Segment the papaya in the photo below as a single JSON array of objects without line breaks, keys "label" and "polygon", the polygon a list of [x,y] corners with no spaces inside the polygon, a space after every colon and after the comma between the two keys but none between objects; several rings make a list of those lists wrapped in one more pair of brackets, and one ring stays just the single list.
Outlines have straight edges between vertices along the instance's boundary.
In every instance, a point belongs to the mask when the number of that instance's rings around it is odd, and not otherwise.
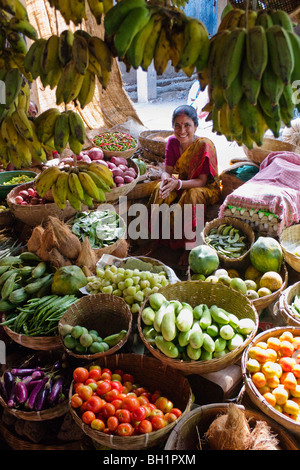
[{"label": "papaya", "polygon": [[200,245],[195,247],[190,251],[188,260],[190,268],[194,273],[201,274],[205,276],[208,276],[218,269],[219,265],[219,258],[216,250],[206,245]]},{"label": "papaya", "polygon": [[256,269],[262,273],[265,273],[269,271],[280,272],[283,260],[283,252],[281,247],[278,241],[272,237],[267,237],[259,236],[252,246],[250,250],[250,260],[252,264]]},{"label": "papaya", "polygon": [[70,266],[64,266],[57,269],[53,276],[51,290],[52,294],[59,295],[70,295],[77,294],[80,288],[85,286],[87,283],[87,279],[85,275],[80,267],[75,265]]}]

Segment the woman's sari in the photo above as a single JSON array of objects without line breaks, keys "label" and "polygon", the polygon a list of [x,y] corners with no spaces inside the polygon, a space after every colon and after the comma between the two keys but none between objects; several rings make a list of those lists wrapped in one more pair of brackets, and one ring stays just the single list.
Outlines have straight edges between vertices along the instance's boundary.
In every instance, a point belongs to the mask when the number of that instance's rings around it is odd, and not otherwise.
[{"label": "woman's sari", "polygon": [[[149,205],[151,216],[150,228],[152,234],[153,223],[152,210],[155,205],[160,206],[166,204],[173,207],[175,204],[180,210],[176,212],[182,214],[181,224],[182,230],[178,229],[178,221],[174,226],[174,211],[169,211],[169,220],[165,220],[170,226],[170,236],[168,240],[163,237],[160,229],[160,242],[168,245],[173,249],[186,248],[186,242],[192,243],[196,239],[193,240],[190,235],[195,232],[197,225],[204,224],[203,218],[205,206],[217,203],[220,197],[220,187],[218,179],[218,172],[217,157],[215,147],[210,139],[199,137],[184,151],[178,159],[174,167],[174,173],[178,174],[179,179],[184,180],[196,179],[201,175],[206,156],[209,162],[209,168],[210,172],[206,186],[187,189],[186,190],[172,191],[168,197],[163,199],[159,196],[160,182],[155,188],[150,198]],[[184,207],[188,205],[191,209],[188,217],[184,217]],[[203,205],[203,211],[197,211],[197,205]],[[165,228],[164,219],[162,219],[161,224]],[[184,235],[188,233],[188,238]]]}]

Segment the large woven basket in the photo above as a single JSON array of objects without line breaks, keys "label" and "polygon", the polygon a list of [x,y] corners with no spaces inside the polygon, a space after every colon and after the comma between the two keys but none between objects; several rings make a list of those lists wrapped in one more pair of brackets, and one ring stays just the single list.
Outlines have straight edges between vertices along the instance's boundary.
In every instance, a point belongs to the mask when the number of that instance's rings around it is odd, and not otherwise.
[{"label": "large woven basket", "polygon": [[64,220],[68,219],[73,216],[77,211],[67,202],[65,209],[60,209],[55,203],[51,203],[32,205],[21,205],[15,203],[15,199],[19,192],[32,186],[32,182],[30,182],[19,186],[18,186],[11,190],[7,197],[7,203],[10,209],[13,216],[26,224],[30,226],[35,226],[40,225],[43,221],[47,220],[49,216],[53,216],[59,218],[60,220]]},{"label": "large woven basket", "polygon": [[296,326],[300,327],[300,314],[298,319],[290,310],[290,306],[294,299],[295,295],[300,295],[300,281],[290,286],[281,293],[277,302],[276,307],[284,318],[287,324],[287,325]]},{"label": "large woven basket", "polygon": [[232,225],[232,227],[239,229],[248,239],[248,249],[243,255],[238,258],[231,258],[217,251],[220,260],[225,268],[233,268],[243,266],[247,261],[249,257],[249,253],[251,247],[255,241],[255,237],[254,232],[250,226],[244,222],[237,218],[233,217],[225,217],[221,218],[217,218],[211,221],[206,223],[202,234],[203,240],[206,245],[209,245],[205,240],[206,236],[210,233],[211,229],[216,228],[223,224]]},{"label": "large woven basket", "polygon": [[243,144],[243,149],[248,158],[254,163],[259,164],[266,158],[269,153],[274,152],[290,151],[291,152],[299,153],[299,149],[292,144],[279,140],[271,138],[264,138],[262,146],[257,146],[255,143],[253,149],[249,149]]},{"label": "large woven basket", "polygon": [[80,325],[85,327],[89,330],[96,330],[102,338],[119,332],[124,329],[127,333],[120,342],[106,351],[101,353],[91,354],[79,354],[65,347],[61,336],[60,335],[61,343],[67,353],[68,354],[79,359],[91,361],[104,356],[116,353],[126,342],[131,332],[132,320],[132,314],[126,302],[121,298],[114,295],[99,293],[85,296],[80,299],[67,310],[60,320],[58,326],[59,332],[63,325],[68,324],[72,326]]},{"label": "large woven basket", "polygon": [[118,201],[119,197],[125,196],[134,189],[138,181],[140,174],[139,168],[138,166],[133,160],[129,159],[128,162],[128,167],[131,167],[135,169],[137,175],[135,179],[131,182],[122,186],[112,188],[111,191],[106,193],[106,202],[113,202]]},{"label": "large woven basket", "polygon": [[300,256],[295,255],[294,252],[298,246],[299,255],[300,253],[300,224],[295,224],[297,225],[292,225],[286,228],[281,232],[279,240],[283,251],[285,260],[295,271],[300,272]]},{"label": "large woven basket", "polygon": [[164,158],[165,157],[166,139],[175,132],[172,130],[151,130],[147,131],[142,131],[139,135],[139,143],[141,147],[145,149],[151,154]]},{"label": "large woven basket", "polygon": [[138,329],[140,337],[147,348],[153,355],[165,364],[181,371],[186,374],[201,374],[221,370],[234,363],[239,359],[244,349],[255,336],[258,326],[258,315],[254,306],[245,296],[223,285],[215,285],[201,281],[184,281],[173,284],[171,284],[159,290],[168,300],[177,300],[188,303],[193,307],[199,304],[216,305],[236,315],[239,319],[244,318],[250,318],[254,321],[256,326],[241,346],[221,357],[208,360],[193,360],[187,361],[169,358],[154,347],[147,341],[143,334],[142,315],[142,311],[148,305],[146,300],[143,304],[138,316]]},{"label": "large woven basket", "polygon": [[[162,363],[155,358],[144,355],[128,353],[130,354],[116,354],[112,356],[107,356],[96,361],[95,364],[99,364],[102,368],[121,369],[134,376],[134,382],[137,383],[151,391],[160,390],[164,396],[168,397],[173,402],[174,406],[182,411],[182,415],[178,419],[178,423],[189,412],[192,402],[192,392],[188,380],[180,373],[167,365]],[[115,435],[111,435],[98,431],[94,430],[83,422],[75,410],[71,408],[71,412],[75,421],[88,436],[94,441],[112,449],[125,450],[145,450],[149,448],[158,447],[162,446],[175,424],[175,422],[169,424],[162,429],[145,434],[128,436],[123,437]],[[70,391],[70,398],[72,395],[72,385]]]},{"label": "large woven basket", "polygon": [[241,363],[242,373],[245,389],[251,401],[265,414],[270,418],[274,420],[282,426],[287,429],[298,437],[300,436],[300,422],[292,419],[289,417],[278,411],[266,401],[253,383],[250,373],[247,370],[246,366],[249,355],[249,349],[254,346],[259,342],[266,342],[269,337],[277,337],[287,331],[291,332],[295,336],[300,336],[300,328],[295,326],[279,326],[265,331],[257,335],[251,342],[245,350],[242,356]]},{"label": "large woven basket", "polygon": [[[43,350],[48,351],[61,348],[61,343],[58,335],[49,337],[45,336],[33,337],[35,336],[27,336],[22,334],[16,333],[12,330],[6,325],[4,325],[3,328],[6,333],[15,343],[19,344],[24,347],[35,350]],[[6,321],[5,320],[5,314],[2,315],[2,322]]]},{"label": "large woven basket", "polygon": [[[174,428],[170,434],[165,446],[163,450],[177,452],[191,450],[207,450],[207,446],[205,446],[205,434],[213,420],[219,416],[228,412],[229,403],[216,403],[198,407],[190,411]],[[254,428],[257,421],[265,421],[270,428],[272,432],[278,439],[278,445],[281,450],[299,450],[299,445],[293,437],[274,421],[260,412],[252,409],[247,409],[240,405],[235,405],[243,410],[246,418],[249,423],[250,428]]]}]

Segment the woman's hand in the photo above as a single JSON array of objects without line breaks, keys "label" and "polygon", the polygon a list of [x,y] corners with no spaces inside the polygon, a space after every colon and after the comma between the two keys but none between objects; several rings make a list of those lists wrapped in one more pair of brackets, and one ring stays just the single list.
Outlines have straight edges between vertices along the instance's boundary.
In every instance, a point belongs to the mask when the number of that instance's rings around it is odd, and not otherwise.
[{"label": "woman's hand", "polygon": [[167,198],[171,192],[177,189],[178,183],[177,179],[175,179],[171,177],[167,177],[162,180],[160,187],[160,197],[163,199]]}]

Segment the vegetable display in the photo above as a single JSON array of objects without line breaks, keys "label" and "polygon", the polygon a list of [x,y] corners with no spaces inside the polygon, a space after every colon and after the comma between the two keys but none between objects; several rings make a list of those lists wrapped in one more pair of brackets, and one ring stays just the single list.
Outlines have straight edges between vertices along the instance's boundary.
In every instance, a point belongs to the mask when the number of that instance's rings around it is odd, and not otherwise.
[{"label": "vegetable display", "polygon": [[5,182],[2,183],[2,185],[13,185],[25,183],[32,181],[34,178],[33,176],[29,176],[24,174],[24,175],[15,176],[9,180]]},{"label": "vegetable display", "polygon": [[170,358],[188,361],[208,360],[224,356],[231,351],[242,345],[245,340],[255,327],[255,322],[249,318],[238,319],[235,315],[216,305],[209,307],[205,304],[199,304],[193,308],[190,304],[176,300],[167,300],[160,292],[150,295],[149,301],[141,313],[143,327],[142,331],[146,341],[166,356]]},{"label": "vegetable display", "polygon": [[129,373],[120,369],[114,370],[94,365],[87,368],[78,366],[73,373],[73,394],[70,401],[72,407],[78,414],[84,423],[88,425],[93,429],[101,432],[123,436],[139,435],[162,429],[170,423],[175,421],[181,416],[182,412],[179,408],[175,408],[173,402],[161,394],[160,390],[150,391],[141,384],[136,384],[134,377]]},{"label": "vegetable display", "polygon": [[136,140],[130,135],[126,133],[120,132],[107,132],[95,136],[93,140],[94,144],[100,147],[102,150],[113,151],[117,152],[135,148],[137,144]]},{"label": "vegetable display", "polygon": [[217,228],[212,228],[208,234],[205,238],[206,243],[216,249],[216,251],[225,256],[231,258],[238,258],[245,254],[249,248],[249,242],[246,235],[239,229],[232,226],[224,223]]}]

